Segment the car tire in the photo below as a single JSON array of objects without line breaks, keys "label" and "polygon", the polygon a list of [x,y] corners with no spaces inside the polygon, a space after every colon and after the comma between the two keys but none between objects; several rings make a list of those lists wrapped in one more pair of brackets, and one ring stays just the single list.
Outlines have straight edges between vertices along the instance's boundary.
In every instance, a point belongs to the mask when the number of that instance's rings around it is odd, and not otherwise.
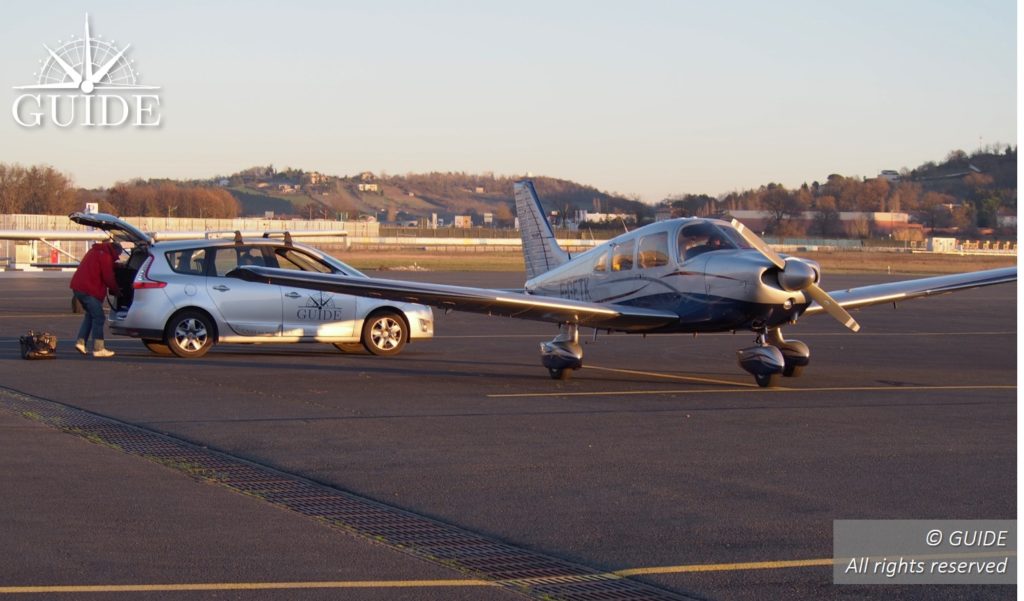
[{"label": "car tire", "polygon": [[141,340],[148,350],[155,354],[162,356],[170,356],[172,353],[168,345],[161,340],[145,339]]},{"label": "car tire", "polygon": [[401,315],[391,311],[379,311],[368,316],[364,321],[361,340],[364,347],[372,354],[382,356],[392,356],[401,352],[408,340],[408,328],[404,319]]},{"label": "car tire", "polygon": [[211,319],[203,312],[192,310],[187,310],[173,316],[168,322],[165,332],[165,338],[168,348],[174,355],[184,358],[196,358],[204,356],[214,344],[215,332]]}]

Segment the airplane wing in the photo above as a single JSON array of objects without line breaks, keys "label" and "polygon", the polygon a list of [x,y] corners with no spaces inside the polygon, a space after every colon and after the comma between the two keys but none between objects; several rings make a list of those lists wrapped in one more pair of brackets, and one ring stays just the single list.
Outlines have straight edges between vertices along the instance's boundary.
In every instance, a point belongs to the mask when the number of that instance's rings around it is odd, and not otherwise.
[{"label": "airplane wing", "polygon": [[[948,293],[960,290],[1017,281],[1017,267],[1009,267],[989,270],[948,275],[880,284],[829,292],[833,299],[845,309],[857,309],[873,305],[899,302],[912,299]],[[811,315],[824,313],[825,309],[817,303],[812,303],[803,315]]]},{"label": "airplane wing", "polygon": [[556,323],[574,323],[581,326],[628,331],[648,330],[675,323],[680,318],[676,313],[617,304],[601,304],[498,290],[316,273],[262,267],[246,266],[234,270],[226,275],[246,280],[293,287],[424,304],[447,310],[454,310]]}]

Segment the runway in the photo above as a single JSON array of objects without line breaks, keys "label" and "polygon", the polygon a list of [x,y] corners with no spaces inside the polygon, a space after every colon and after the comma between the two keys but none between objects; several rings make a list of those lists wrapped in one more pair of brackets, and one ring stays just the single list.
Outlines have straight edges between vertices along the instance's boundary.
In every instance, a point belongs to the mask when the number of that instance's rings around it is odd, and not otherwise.
[{"label": "runway", "polygon": [[[1016,515],[1016,286],[1004,285],[856,312],[863,331],[851,334],[826,317],[809,318],[784,332],[811,347],[811,363],[801,378],[784,380],[780,389],[761,389],[736,365],[735,350],[751,344],[752,334],[683,336],[586,335],[584,367],[566,382],[549,379],[536,346],[555,334],[553,325],[435,311],[437,337],[391,358],[344,354],[327,345],[222,345],[200,360],[153,356],[135,339],[107,337],[116,357],[104,361],[78,355],[71,346],[81,316],[70,314],[66,274],[0,274],[0,387],[79,409],[399,509],[517,549],[585,567],[599,577],[640,581],[669,596],[703,599],[997,599],[1013,594],[1005,587],[852,587],[831,584],[833,519],[1013,519]],[[11,559],[0,569],[0,592],[41,599],[61,588],[62,598],[180,598],[289,599],[351,598],[468,599],[519,598],[517,593],[438,561],[410,556],[384,541],[370,541],[254,496],[244,496],[174,466],[160,465],[5,409],[0,388],[0,525],[0,553]],[[506,273],[392,273],[387,276],[477,286],[516,287],[522,277]],[[54,331],[62,340],[57,361],[29,362],[19,359],[16,337],[30,329]],[[896,279],[882,275],[829,276],[826,290]]]}]

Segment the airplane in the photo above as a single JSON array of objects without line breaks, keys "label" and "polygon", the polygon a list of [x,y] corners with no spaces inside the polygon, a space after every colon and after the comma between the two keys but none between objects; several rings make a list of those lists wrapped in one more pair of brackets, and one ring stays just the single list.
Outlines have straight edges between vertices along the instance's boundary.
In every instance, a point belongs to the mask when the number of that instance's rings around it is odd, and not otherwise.
[{"label": "airplane", "polygon": [[855,333],[860,327],[847,310],[1016,281],[1017,267],[995,269],[865,286],[829,293],[820,287],[821,267],[811,260],[781,255],[739,222],[702,218],[679,218],[654,223],[626,233],[573,257],[559,246],[531,180],[514,183],[514,193],[521,232],[527,280],[522,292],[293,271],[260,267],[240,267],[227,275],[249,281],[425,304],[438,308],[554,323],[560,327],[558,335],[540,345],[541,362],[553,379],[566,379],[583,365],[583,350],[579,342],[579,328],[641,334],[730,332],[749,330],[756,334],[754,346],[738,350],[738,364],[763,388],[777,385],[781,377],[799,377],[810,361],[810,350],[804,342],[784,338],[781,329],[808,315],[828,314]]}]

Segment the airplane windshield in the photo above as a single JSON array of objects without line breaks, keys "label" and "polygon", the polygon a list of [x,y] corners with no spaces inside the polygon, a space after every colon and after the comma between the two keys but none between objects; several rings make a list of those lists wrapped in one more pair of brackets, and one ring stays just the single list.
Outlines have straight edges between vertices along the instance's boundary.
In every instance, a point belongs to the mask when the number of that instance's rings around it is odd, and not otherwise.
[{"label": "airplane windshield", "polygon": [[706,252],[731,249],[748,249],[752,247],[733,229],[710,222],[703,221],[686,225],[680,229],[678,240],[679,257],[681,261],[686,261]]}]

